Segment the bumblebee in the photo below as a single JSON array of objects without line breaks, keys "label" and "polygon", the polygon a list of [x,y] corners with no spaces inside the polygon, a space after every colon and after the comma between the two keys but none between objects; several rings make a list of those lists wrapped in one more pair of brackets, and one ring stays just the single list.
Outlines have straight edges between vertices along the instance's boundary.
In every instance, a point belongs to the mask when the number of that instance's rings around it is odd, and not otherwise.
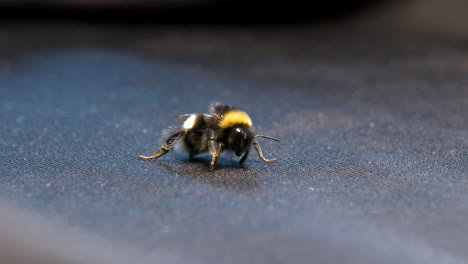
[{"label": "bumblebee", "polygon": [[195,114],[187,114],[176,116],[175,119],[183,123],[182,126],[172,129],[165,133],[166,139],[162,146],[150,156],[144,156],[140,155],[139,158],[146,159],[155,159],[164,155],[174,147],[180,147],[188,153],[190,158],[202,153],[209,152],[211,156],[210,171],[214,171],[218,158],[222,152],[227,151],[232,152],[238,157],[242,156],[239,162],[239,166],[244,166],[243,164],[248,157],[252,144],[261,159],[266,162],[272,162],[278,159],[268,159],[264,157],[262,150],[256,138],[260,137],[278,141],[279,139],[263,135],[255,135],[253,132],[253,125],[251,119],[247,113],[235,107],[217,102],[213,102],[209,108],[209,113]]}]

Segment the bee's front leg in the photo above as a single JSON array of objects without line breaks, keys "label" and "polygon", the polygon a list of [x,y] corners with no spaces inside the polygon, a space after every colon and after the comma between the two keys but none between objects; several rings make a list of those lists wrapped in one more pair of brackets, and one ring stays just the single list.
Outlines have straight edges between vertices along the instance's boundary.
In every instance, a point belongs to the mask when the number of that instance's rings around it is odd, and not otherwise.
[{"label": "bee's front leg", "polygon": [[249,154],[249,150],[247,150],[239,162],[239,165],[242,167],[246,167],[249,165],[243,164],[247,158]]}]

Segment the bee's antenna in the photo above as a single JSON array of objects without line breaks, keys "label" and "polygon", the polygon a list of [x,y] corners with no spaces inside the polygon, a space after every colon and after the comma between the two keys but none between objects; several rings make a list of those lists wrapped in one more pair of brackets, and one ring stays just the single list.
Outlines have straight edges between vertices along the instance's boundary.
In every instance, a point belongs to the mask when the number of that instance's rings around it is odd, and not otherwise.
[{"label": "bee's antenna", "polygon": [[269,139],[274,140],[279,142],[280,140],[276,138],[271,137],[263,135],[255,135],[254,138],[260,137]]}]

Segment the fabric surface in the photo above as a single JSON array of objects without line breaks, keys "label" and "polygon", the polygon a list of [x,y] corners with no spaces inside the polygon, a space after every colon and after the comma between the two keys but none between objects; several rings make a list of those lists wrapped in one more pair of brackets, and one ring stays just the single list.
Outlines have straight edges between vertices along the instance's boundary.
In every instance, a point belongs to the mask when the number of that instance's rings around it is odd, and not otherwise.
[{"label": "fabric surface", "polygon": [[[105,247],[120,243],[139,252],[132,263],[143,263],[143,259],[171,263],[468,263],[468,63],[467,36],[457,32],[430,29],[404,23],[408,16],[393,11],[390,15],[375,15],[338,24],[273,27],[116,27],[73,25],[2,25],[0,33],[0,187],[3,199],[68,230],[79,230],[106,239]],[[240,107],[250,114],[257,132],[280,138],[281,142],[260,139],[266,158],[279,158],[277,163],[263,163],[253,152],[246,162],[250,167],[239,169],[236,158],[222,157],[215,172],[209,172],[209,158],[205,155],[192,162],[186,156],[171,152],[156,161],[139,160],[136,156],[150,154],[160,146],[160,133],[169,126],[180,124],[173,120],[175,115],[205,111],[213,99]]]}]

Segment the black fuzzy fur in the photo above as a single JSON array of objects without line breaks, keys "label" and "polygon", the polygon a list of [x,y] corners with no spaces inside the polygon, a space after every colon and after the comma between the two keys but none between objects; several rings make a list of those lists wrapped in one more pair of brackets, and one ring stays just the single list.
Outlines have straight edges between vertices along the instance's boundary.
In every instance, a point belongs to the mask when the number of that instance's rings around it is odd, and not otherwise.
[{"label": "black fuzzy fur", "polygon": [[[182,140],[185,148],[188,152],[189,156],[192,157],[198,154],[208,151],[208,145],[209,137],[207,132],[209,128],[213,130],[218,143],[222,143],[223,145],[222,151],[232,151],[238,156],[249,151],[254,137],[251,127],[243,124],[239,124],[228,128],[222,128],[218,126],[221,117],[230,111],[237,110],[237,108],[219,103],[215,103],[211,104],[210,109],[211,114],[196,114],[196,119],[193,127],[187,131]],[[185,117],[190,115],[181,115]]]}]

